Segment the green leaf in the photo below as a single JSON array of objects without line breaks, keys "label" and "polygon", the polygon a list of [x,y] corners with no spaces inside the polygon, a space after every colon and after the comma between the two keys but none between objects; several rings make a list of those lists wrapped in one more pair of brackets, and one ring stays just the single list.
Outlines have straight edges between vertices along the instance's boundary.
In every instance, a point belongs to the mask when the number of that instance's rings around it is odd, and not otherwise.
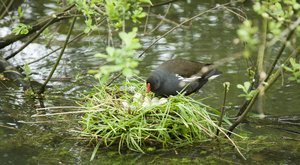
[{"label": "green leaf", "polygon": [[285,70],[289,72],[293,72],[292,68],[290,68],[284,65],[281,66],[285,69]]},{"label": "green leaf", "polygon": [[100,69],[103,74],[109,74],[114,72],[121,71],[123,67],[120,65],[105,65],[100,68]]},{"label": "green leaf", "polygon": [[19,6],[17,10],[18,12],[19,17],[22,18],[24,15],[23,11],[21,6]]},{"label": "green leaf", "polygon": [[113,56],[115,52],[115,48],[111,47],[107,47],[106,50],[106,51],[109,56]]},{"label": "green leaf", "polygon": [[140,2],[147,3],[153,5],[151,1],[152,0],[140,0]]},{"label": "green leaf", "polygon": [[239,97],[246,97],[248,95],[244,94],[240,94],[240,95],[237,96]]},{"label": "green leaf", "polygon": [[237,84],[237,88],[242,89],[244,89],[244,86],[240,84]]},{"label": "green leaf", "polygon": [[108,55],[100,53],[98,53],[94,55],[96,56],[94,57],[101,58],[105,58],[103,59],[107,58]]},{"label": "green leaf", "polygon": [[132,69],[126,68],[122,71],[122,72],[124,76],[128,77],[132,77],[134,75],[134,71]]},{"label": "green leaf", "polygon": [[88,70],[88,73],[91,74],[95,74],[99,72],[98,70]]},{"label": "green leaf", "polygon": [[247,81],[245,83],[244,81],[244,86],[246,91],[248,91],[250,89],[251,83]]},{"label": "green leaf", "polygon": [[297,78],[295,77],[289,77],[288,80],[293,81],[297,80]]}]

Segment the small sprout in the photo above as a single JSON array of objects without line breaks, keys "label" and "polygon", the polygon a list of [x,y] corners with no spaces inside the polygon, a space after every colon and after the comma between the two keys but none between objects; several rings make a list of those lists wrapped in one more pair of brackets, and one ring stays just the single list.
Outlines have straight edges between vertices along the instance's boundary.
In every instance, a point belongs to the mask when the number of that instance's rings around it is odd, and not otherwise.
[{"label": "small sprout", "polygon": [[29,30],[31,27],[22,23],[20,23],[15,27],[13,28],[12,32],[17,35],[23,34],[27,34],[29,31]]},{"label": "small sprout", "polygon": [[245,84],[244,85],[240,84],[237,85],[237,88],[242,89],[242,91],[245,93],[243,94],[238,95],[238,97],[245,97],[247,101],[248,100],[251,100],[253,96],[254,96],[257,91],[256,90],[252,90],[250,89],[251,87],[251,83],[247,81],[243,83]]},{"label": "small sprout", "polygon": [[24,15],[24,13],[21,6],[19,6],[17,10],[18,12],[19,18],[22,18]]},{"label": "small sprout", "polygon": [[224,81],[223,86],[226,90],[226,92],[228,92],[230,87],[230,82],[225,82]]},{"label": "small sprout", "polygon": [[251,83],[247,81],[243,83],[245,84],[244,85],[238,84],[237,87],[238,88],[242,89],[244,93],[248,93],[249,89],[250,89]]}]

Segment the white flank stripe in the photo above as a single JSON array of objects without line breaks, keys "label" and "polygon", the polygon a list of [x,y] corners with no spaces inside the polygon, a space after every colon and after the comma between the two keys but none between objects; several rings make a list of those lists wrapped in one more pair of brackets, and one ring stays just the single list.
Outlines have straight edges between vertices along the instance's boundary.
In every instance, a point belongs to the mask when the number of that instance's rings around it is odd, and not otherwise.
[{"label": "white flank stripe", "polygon": [[220,75],[214,75],[208,78],[208,80],[210,80],[214,79]]},{"label": "white flank stripe", "polygon": [[174,76],[178,77],[178,80],[185,82],[192,82],[196,80],[201,78],[201,76],[198,76],[194,75],[188,78],[183,77],[177,74]]}]

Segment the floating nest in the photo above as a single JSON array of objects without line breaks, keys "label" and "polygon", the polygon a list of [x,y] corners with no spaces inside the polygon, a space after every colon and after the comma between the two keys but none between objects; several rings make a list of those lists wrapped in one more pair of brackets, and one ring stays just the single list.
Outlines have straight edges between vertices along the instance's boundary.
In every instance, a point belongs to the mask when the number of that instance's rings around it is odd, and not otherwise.
[{"label": "floating nest", "polygon": [[82,127],[81,136],[87,137],[97,142],[97,148],[102,145],[110,146],[116,143],[119,147],[119,151],[125,146],[132,150],[140,152],[145,152],[147,148],[156,146],[166,147],[170,146],[174,147],[196,142],[206,141],[216,137],[217,130],[224,134],[224,129],[218,126],[219,111],[189,97],[180,94],[176,96],[171,96],[167,98],[158,98],[151,94],[145,92],[145,84],[143,80],[137,78],[129,81],[123,81],[112,85],[108,87],[106,86],[95,87],[94,92],[85,98],[85,102],[81,105],[89,110],[82,118],[80,122]]}]

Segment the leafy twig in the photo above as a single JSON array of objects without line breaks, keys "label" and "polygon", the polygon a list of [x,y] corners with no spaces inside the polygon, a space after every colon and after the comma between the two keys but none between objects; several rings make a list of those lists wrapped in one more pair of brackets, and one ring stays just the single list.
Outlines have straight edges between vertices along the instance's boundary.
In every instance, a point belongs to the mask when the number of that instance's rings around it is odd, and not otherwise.
[{"label": "leafy twig", "polygon": [[266,81],[269,79],[279,59],[283,53],[284,50],[287,44],[287,43],[291,38],[295,30],[296,29],[291,29],[288,34],[284,41],[284,43],[281,47],[275,59],[272,64],[270,69],[267,75]]},{"label": "leafy twig", "polygon": [[[257,91],[254,95],[251,100],[247,102],[247,106],[245,106],[245,110],[243,112],[240,116],[239,115],[237,119],[229,128],[227,134],[229,136],[231,135],[233,130],[242,122],[248,113],[251,109],[256,100],[256,99],[258,96],[260,91]],[[278,69],[277,70],[270,78],[266,83],[265,90],[266,91],[271,87],[281,74],[282,70],[282,67]],[[299,47],[293,51],[289,57],[285,60],[284,64],[286,64],[288,63],[290,58],[296,56],[299,52]]]}]

